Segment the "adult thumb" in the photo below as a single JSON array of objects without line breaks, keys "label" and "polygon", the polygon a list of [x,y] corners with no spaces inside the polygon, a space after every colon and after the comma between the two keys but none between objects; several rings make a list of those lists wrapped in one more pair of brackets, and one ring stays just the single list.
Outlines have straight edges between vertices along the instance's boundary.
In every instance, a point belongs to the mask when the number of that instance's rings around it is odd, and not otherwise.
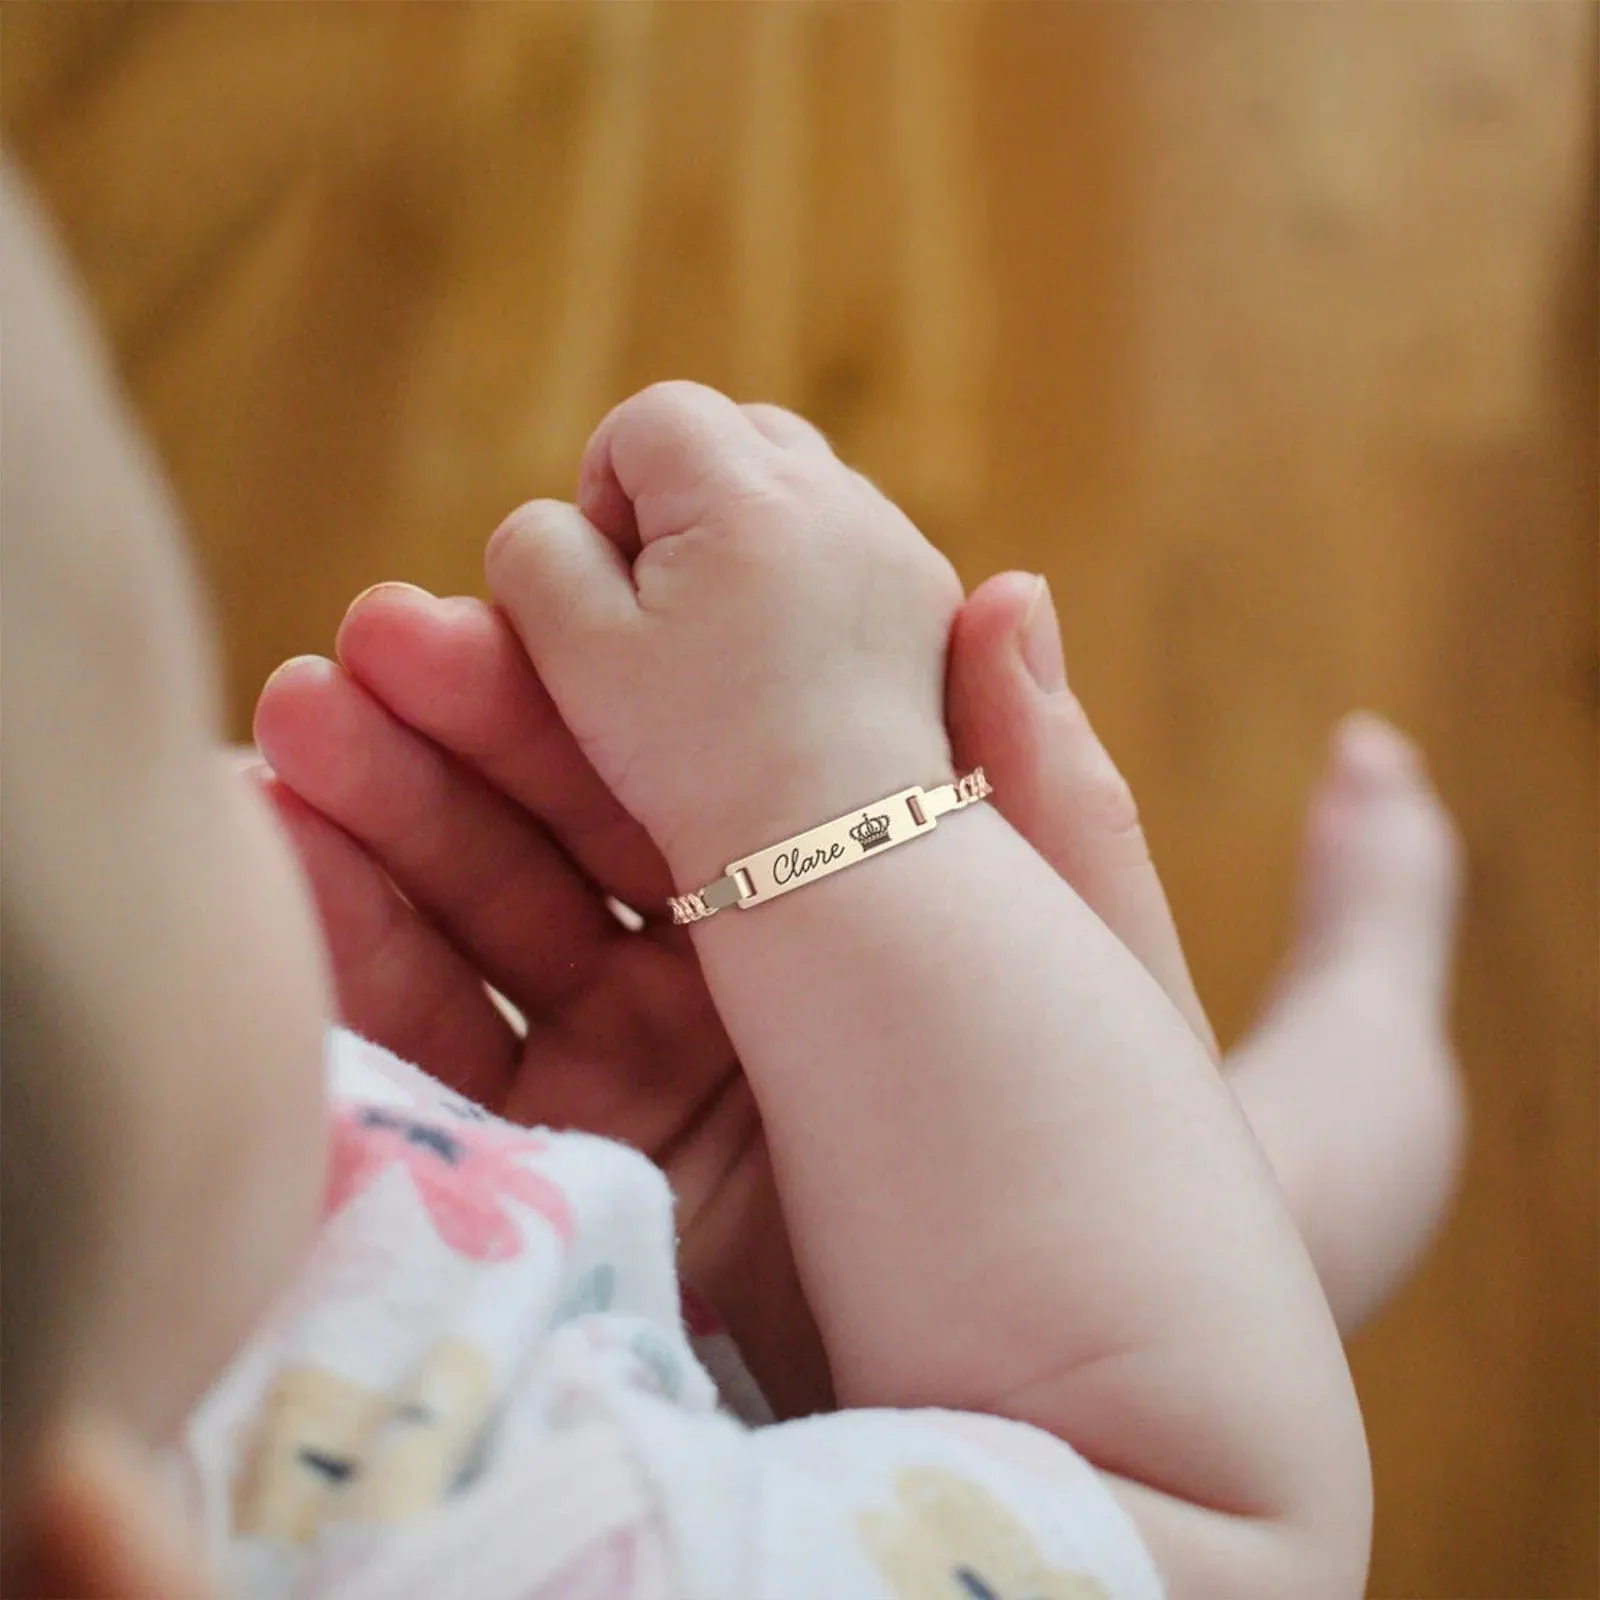
[{"label": "adult thumb", "polygon": [[999,809],[1157,980],[1215,1059],[1218,1053],[1214,1034],[1195,990],[1168,903],[1147,846],[1132,792],[1101,743],[1068,683],[1055,611],[1045,579],[1024,573],[1003,573],[988,580],[969,597],[953,625],[947,677],[947,723],[959,765],[985,767]]}]

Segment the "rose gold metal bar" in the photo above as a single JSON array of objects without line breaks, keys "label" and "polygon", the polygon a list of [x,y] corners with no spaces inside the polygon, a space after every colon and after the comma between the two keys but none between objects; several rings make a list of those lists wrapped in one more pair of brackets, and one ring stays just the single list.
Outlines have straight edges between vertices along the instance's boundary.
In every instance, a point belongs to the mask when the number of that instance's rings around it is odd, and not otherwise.
[{"label": "rose gold metal bar", "polygon": [[933,830],[939,817],[983,800],[993,791],[980,768],[954,781],[929,790],[912,786],[733,862],[725,870],[725,875],[699,890],[671,897],[669,904],[675,923],[697,922],[733,905],[745,910],[837,873],[881,851],[903,844]]}]

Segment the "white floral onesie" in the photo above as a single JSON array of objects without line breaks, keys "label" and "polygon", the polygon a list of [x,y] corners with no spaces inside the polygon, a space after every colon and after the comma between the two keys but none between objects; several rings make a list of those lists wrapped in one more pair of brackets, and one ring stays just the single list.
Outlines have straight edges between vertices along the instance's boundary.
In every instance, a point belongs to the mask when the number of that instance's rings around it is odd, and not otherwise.
[{"label": "white floral onesie", "polygon": [[244,1596],[430,1597],[493,1600],[1144,1600],[1163,1591],[1141,1541],[1091,1469],[1061,1442],[1019,1423],[939,1411],[846,1412],[777,1425],[708,1312],[679,1304],[670,1195],[664,1176],[640,1155],[602,1139],[509,1126],[369,1042],[338,1032],[329,1043],[334,1135],[325,1225],[300,1279],[192,1418],[174,1467],[207,1530],[226,1593]]}]

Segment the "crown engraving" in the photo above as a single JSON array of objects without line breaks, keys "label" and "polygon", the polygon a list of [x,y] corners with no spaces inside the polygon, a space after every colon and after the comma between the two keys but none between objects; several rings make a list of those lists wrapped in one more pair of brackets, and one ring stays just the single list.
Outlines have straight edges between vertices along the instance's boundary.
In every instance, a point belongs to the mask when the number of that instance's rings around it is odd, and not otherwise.
[{"label": "crown engraving", "polygon": [[868,851],[887,842],[890,834],[890,821],[887,814],[870,815],[863,811],[862,820],[848,831],[864,851]]}]

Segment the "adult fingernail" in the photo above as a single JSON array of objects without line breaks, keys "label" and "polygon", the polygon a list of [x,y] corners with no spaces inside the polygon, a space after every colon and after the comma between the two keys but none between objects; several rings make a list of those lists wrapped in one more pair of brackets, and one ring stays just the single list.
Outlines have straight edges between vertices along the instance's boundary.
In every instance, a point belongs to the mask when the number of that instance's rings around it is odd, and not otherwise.
[{"label": "adult fingernail", "polygon": [[263,689],[276,682],[283,676],[291,672],[318,678],[329,678],[336,670],[335,663],[323,656],[312,654],[303,654],[288,659],[278,665],[269,675],[265,681]]},{"label": "adult fingernail", "polygon": [[1381,785],[1418,785],[1426,782],[1426,763],[1418,746],[1389,722],[1373,713],[1359,711],[1347,715],[1336,729],[1333,741],[1336,761],[1341,768],[1353,776]]},{"label": "adult fingernail", "polygon": [[1020,654],[1029,673],[1042,691],[1053,694],[1064,690],[1068,683],[1057,615],[1047,580],[1041,575],[1037,581],[1037,589],[1021,624],[1018,637]]},{"label": "adult fingernail", "polygon": [[367,598],[381,591],[410,594],[430,599],[434,597],[428,591],[410,582],[392,581],[385,581],[370,586],[362,591],[352,600],[347,608],[347,614],[363,603]]}]

